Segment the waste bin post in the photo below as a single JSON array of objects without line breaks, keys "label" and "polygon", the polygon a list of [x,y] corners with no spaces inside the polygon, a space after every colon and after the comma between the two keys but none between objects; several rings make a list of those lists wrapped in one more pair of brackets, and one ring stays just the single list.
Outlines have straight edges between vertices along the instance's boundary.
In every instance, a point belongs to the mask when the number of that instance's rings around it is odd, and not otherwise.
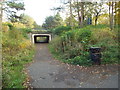
[{"label": "waste bin post", "polygon": [[90,54],[91,60],[92,60],[94,64],[100,65],[101,63],[101,56],[102,58],[101,52],[101,48],[99,47],[90,47],[89,52],[90,50]]}]

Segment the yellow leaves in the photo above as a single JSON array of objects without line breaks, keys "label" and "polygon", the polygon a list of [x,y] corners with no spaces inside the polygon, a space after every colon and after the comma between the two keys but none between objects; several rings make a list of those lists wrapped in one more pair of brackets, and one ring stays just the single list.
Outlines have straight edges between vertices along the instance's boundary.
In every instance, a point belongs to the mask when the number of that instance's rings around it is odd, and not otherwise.
[{"label": "yellow leaves", "polygon": [[65,23],[64,26],[67,26]]},{"label": "yellow leaves", "polygon": [[25,28],[27,27],[23,24],[18,22],[13,23],[13,26],[17,28]]},{"label": "yellow leaves", "polygon": [[5,25],[2,26],[2,31],[5,32],[7,32],[9,29],[9,27]]},{"label": "yellow leaves", "polygon": [[3,51],[4,52],[9,52],[11,49],[9,47],[3,48],[2,52]]},{"label": "yellow leaves", "polygon": [[20,48],[22,49],[27,48],[31,46],[31,42],[28,40],[26,40],[22,42],[19,47]]},{"label": "yellow leaves", "polygon": [[26,43],[21,43],[19,47],[22,49],[26,47]]},{"label": "yellow leaves", "polygon": [[[97,22],[97,24],[109,24],[109,15],[107,14],[103,14],[99,16]],[[93,17],[92,24],[95,25],[95,17]]]},{"label": "yellow leaves", "polygon": [[108,27],[105,28],[103,28],[96,30],[95,28],[93,32],[92,31],[93,35],[92,37],[94,38],[95,41],[95,39],[99,41],[102,40],[103,41],[105,39],[109,38],[109,39],[117,36],[116,35],[114,32],[110,31],[110,28]]},{"label": "yellow leaves", "polygon": [[8,25],[9,24],[13,25],[13,23],[9,22],[3,22],[3,25]]}]

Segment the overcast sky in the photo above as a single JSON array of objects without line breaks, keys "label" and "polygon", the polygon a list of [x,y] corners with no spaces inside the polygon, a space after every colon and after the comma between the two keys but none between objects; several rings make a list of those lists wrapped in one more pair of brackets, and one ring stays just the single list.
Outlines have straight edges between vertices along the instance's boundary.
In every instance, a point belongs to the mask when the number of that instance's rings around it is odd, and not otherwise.
[{"label": "overcast sky", "polygon": [[54,15],[54,12],[50,10],[50,9],[54,7],[59,6],[60,3],[58,2],[61,0],[24,0],[25,5],[25,9],[27,9],[23,12],[26,14],[32,17],[37,23],[37,24],[41,25],[44,21],[47,16]]},{"label": "overcast sky", "polygon": [[[53,8],[53,7],[57,7],[60,6],[60,1],[68,1],[66,0],[23,0],[25,4],[25,9],[27,9],[23,12],[26,14],[32,17],[37,23],[37,24],[42,25],[42,24],[47,16],[54,15],[55,14],[54,11],[49,10]],[[103,1],[108,1],[106,0],[83,0],[84,1],[96,1],[94,2],[98,1],[96,2]],[[62,15],[62,17],[65,17],[65,13],[60,15]],[[80,0],[78,0],[80,1],[82,1]]]},{"label": "overcast sky", "polygon": [[[42,25],[42,24],[45,20],[46,17],[52,15],[56,14],[54,13],[56,12],[49,10],[53,8],[53,7],[57,7],[60,6],[60,1],[65,1],[63,0],[21,0],[24,1],[25,7],[26,10],[19,13],[24,13],[32,17],[37,23],[37,24]],[[60,15],[62,15],[63,18],[64,16],[63,20],[65,17],[66,13]],[[95,1],[99,1],[101,0],[97,0]],[[5,14],[4,17],[6,17]],[[87,0],[90,1],[92,0]]]}]

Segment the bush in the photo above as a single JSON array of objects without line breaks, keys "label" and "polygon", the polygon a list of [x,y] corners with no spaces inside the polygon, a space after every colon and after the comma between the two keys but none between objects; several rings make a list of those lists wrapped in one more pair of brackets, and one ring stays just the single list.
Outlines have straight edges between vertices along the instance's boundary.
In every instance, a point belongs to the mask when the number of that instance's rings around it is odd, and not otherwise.
[{"label": "bush", "polygon": [[32,29],[31,28],[23,28],[19,30],[23,31],[24,33],[28,33],[32,32]]},{"label": "bush", "polygon": [[27,40],[29,38],[28,35],[31,31],[32,33],[32,29],[30,28],[22,28],[18,29]]},{"label": "bush", "polygon": [[[53,39],[51,45],[50,43],[50,47],[54,50],[52,50],[54,54],[57,53],[61,59],[66,62],[68,61],[70,63],[74,64],[85,65],[83,62],[88,62],[89,58],[89,48],[92,47],[101,47],[102,49],[102,64],[115,63],[119,62],[118,61],[118,43],[117,45],[118,41],[116,31],[110,31],[109,27],[102,25],[95,26],[91,25],[84,28],[74,30],[70,31],[68,30],[67,32],[63,33],[59,36],[58,37]],[[86,65],[89,65],[90,64],[86,63]],[[78,58],[79,55],[79,60]],[[76,58],[77,56],[77,60]]]},{"label": "bush", "polygon": [[59,27],[58,27],[54,29],[53,28],[53,33],[57,35],[60,35],[64,32],[71,30],[71,27],[67,26],[61,26]]},{"label": "bush", "polygon": [[26,49],[23,50],[25,51],[18,51],[20,52],[15,55],[9,55],[9,53],[4,53],[2,54],[6,56],[3,57],[2,66],[2,87],[5,88],[25,88],[25,86],[23,86],[24,81],[26,80],[26,76],[23,71],[24,65],[32,61],[33,54],[34,52],[30,50]]},{"label": "bush", "polygon": [[87,61],[85,57],[80,56],[76,56],[76,57],[72,59],[68,59],[63,62],[76,65],[87,66],[91,66],[92,65],[92,61],[87,58]]},{"label": "bush", "polygon": [[3,88],[24,88],[23,84],[24,80],[25,82],[26,76],[23,71],[24,65],[32,61],[32,59],[34,52],[34,48],[32,44],[31,44],[29,40],[28,40],[23,36],[21,31],[19,30],[15,30],[15,28],[6,32],[3,32],[2,39],[3,40],[2,43],[2,70],[3,68],[2,73],[2,84]]}]

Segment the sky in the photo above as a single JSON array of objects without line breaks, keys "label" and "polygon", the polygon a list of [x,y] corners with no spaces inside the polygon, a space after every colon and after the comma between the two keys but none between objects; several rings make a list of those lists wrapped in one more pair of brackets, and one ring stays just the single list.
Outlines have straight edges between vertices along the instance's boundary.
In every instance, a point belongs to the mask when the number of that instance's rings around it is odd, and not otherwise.
[{"label": "sky", "polygon": [[45,20],[46,17],[52,15],[54,15],[54,11],[49,10],[54,7],[56,7],[60,5],[59,0],[24,0],[25,7],[26,11],[25,9],[24,13],[32,17],[37,23],[37,24],[42,25],[42,24]]},{"label": "sky", "polygon": [[[25,9],[27,9],[23,12],[26,14],[30,16],[35,20],[37,24],[42,25],[42,24],[45,20],[46,17],[52,15],[56,14],[55,13],[54,11],[50,10],[51,9],[54,7],[56,7],[60,6],[60,1],[66,1],[64,0],[23,0],[25,5]],[[63,18],[64,20],[65,16],[65,13],[61,13],[61,15]],[[102,1],[102,0],[83,0],[86,1]],[[103,1],[107,1],[108,0],[104,0]]]},{"label": "sky", "polygon": [[[51,15],[55,15],[55,11],[49,10],[53,8],[53,7],[57,7],[60,6],[60,1],[65,1],[63,0],[20,0],[24,2],[25,6],[25,8],[26,10],[19,13],[24,13],[30,16],[35,20],[38,25],[42,25],[45,20],[46,17]],[[63,20],[66,16],[66,13],[62,12],[64,13],[61,13],[61,15],[63,18]],[[100,0],[96,0],[98,1]]]}]

